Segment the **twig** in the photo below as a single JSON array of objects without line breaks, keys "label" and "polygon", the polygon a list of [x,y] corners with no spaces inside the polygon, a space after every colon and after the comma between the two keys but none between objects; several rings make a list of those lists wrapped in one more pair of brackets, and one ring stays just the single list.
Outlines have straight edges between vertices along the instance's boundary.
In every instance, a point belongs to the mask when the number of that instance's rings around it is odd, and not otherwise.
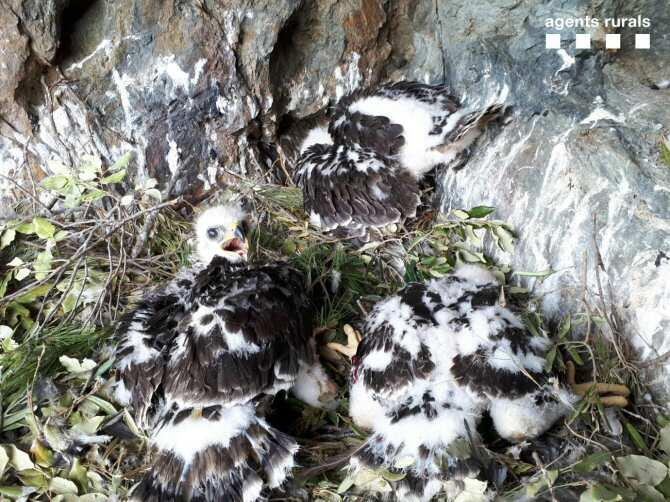
[{"label": "twig", "polygon": [[0,172],[0,177],[5,179],[12,183],[20,190],[29,196],[32,200],[40,205],[48,211],[52,211],[49,207],[39,200],[39,198],[37,197],[27,189],[20,184],[15,180],[1,173]]},{"label": "twig", "polygon": [[533,450],[532,457],[541,472],[541,473],[547,484],[548,490],[550,495],[553,502],[559,502],[555,495],[553,487],[553,482],[550,478],[547,471],[540,458],[537,452]]},{"label": "twig", "polygon": [[27,285],[21,288],[15,292],[0,299],[0,303],[7,303],[21,296],[31,289],[46,283],[58,274],[60,270],[67,267],[90,249],[108,238],[123,226],[129,222],[134,220],[145,214],[160,210],[165,207],[177,204],[181,201],[181,197],[174,199],[143,210],[121,220],[103,235],[91,243],[89,242],[95,230],[106,224],[106,220],[90,231],[89,236],[76,252],[57,269],[53,271],[45,278]]},{"label": "twig", "polygon": [[34,389],[34,385],[38,374],[42,359],[46,350],[46,345],[42,344],[42,349],[38,357],[34,373],[31,382],[27,391],[27,403],[34,422],[37,433],[38,439],[43,442],[44,436],[41,427],[40,423],[37,418],[34,412],[33,395]]},{"label": "twig", "polygon": [[[131,258],[137,258],[140,254],[145,249],[145,245],[149,235],[155,224],[158,216],[158,210],[148,216],[146,219],[141,232],[131,252]],[[170,180],[166,189],[166,198],[170,198],[174,189],[174,188],[183,168],[183,163],[179,159],[179,166],[172,175]]]}]

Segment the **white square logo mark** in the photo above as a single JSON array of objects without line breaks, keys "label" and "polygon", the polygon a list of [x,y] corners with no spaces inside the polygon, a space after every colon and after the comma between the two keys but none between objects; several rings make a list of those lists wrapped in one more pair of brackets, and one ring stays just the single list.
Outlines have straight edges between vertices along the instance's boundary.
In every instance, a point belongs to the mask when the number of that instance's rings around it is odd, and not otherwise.
[{"label": "white square logo mark", "polygon": [[635,48],[638,49],[650,49],[650,34],[636,34],[635,37]]},{"label": "white square logo mark", "polygon": [[589,49],[591,44],[591,38],[590,34],[576,34],[576,48],[579,49]]},{"label": "white square logo mark", "polygon": [[551,33],[553,34],[546,34],[545,43],[547,49],[560,49],[561,47],[561,38],[560,34],[556,33]]},{"label": "white square logo mark", "polygon": [[605,48],[608,49],[620,49],[621,47],[621,38],[620,34],[606,34],[605,43]]}]

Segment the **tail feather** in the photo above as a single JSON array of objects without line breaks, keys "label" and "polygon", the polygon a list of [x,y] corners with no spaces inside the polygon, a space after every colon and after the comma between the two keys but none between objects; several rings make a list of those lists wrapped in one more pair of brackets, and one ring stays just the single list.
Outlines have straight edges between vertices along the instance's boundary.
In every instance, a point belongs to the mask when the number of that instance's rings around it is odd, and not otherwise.
[{"label": "tail feather", "polygon": [[208,418],[204,416],[193,416],[178,421],[172,420],[153,435],[152,442],[157,451],[150,471],[133,492],[133,500],[153,502],[174,501],[173,500],[207,502],[224,500],[234,502],[251,502],[263,499],[266,491],[281,486],[291,473],[298,445],[293,439],[271,427],[262,418],[256,417],[253,405],[242,405],[226,409]]},{"label": "tail feather", "polygon": [[456,126],[445,140],[451,143],[456,143],[461,142],[470,136],[475,130],[479,132],[485,128],[488,123],[499,118],[504,114],[506,107],[503,103],[496,102],[480,110],[475,111],[465,115],[461,118]]}]

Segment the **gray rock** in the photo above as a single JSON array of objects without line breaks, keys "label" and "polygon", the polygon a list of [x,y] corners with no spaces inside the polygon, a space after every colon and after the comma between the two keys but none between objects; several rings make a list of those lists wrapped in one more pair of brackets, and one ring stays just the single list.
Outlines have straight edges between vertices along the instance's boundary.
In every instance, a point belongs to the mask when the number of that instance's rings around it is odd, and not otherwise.
[{"label": "gray rock", "polygon": [[[603,32],[594,32],[593,50],[574,50],[574,32],[563,30],[564,53],[545,49],[543,19],[557,14],[553,6],[511,6],[505,15],[500,12],[489,19],[505,19],[499,30],[478,19],[476,36],[444,30],[448,76],[456,89],[466,89],[466,96],[488,96],[500,81],[509,84],[515,110],[511,122],[482,142],[463,171],[441,173],[441,208],[445,213],[454,208],[489,205],[499,208],[496,216],[514,225],[520,238],[514,257],[498,256],[518,270],[539,271],[550,269],[561,271],[542,282],[535,279],[521,281],[543,297],[543,309],[549,316],[582,311],[582,273],[586,266],[589,298],[598,303],[599,289],[596,278],[596,244],[605,270],[600,271],[605,303],[613,304],[624,320],[622,329],[639,355],[639,365],[648,371],[651,384],[661,401],[669,402],[670,346],[670,259],[670,167],[661,162],[659,143],[670,122],[670,92],[652,89],[652,84],[669,78],[670,41],[663,31],[669,20],[665,2],[629,2],[621,12],[608,2],[595,4],[576,2],[560,11],[563,16],[597,15],[603,18],[640,14],[653,20],[651,30],[624,30],[621,51],[611,54],[602,49]],[[449,19],[464,23],[472,13],[467,3],[450,2],[442,26]],[[648,51],[633,49],[633,32],[651,32],[652,48]]]}]

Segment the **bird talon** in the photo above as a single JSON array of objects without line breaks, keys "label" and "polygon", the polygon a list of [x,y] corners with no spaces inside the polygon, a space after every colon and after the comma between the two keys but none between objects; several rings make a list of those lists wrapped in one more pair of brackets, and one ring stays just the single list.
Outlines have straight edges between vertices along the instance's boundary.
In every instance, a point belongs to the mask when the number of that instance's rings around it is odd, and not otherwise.
[{"label": "bird talon", "polygon": [[343,326],[343,330],[347,337],[347,344],[345,345],[335,342],[327,343],[326,347],[343,355],[350,359],[355,356],[362,337],[359,332],[349,325],[348,324]]},{"label": "bird talon", "polygon": [[356,350],[346,345],[341,344],[336,342],[332,342],[325,345],[327,347],[351,359],[356,353]]},{"label": "bird talon", "polygon": [[348,345],[358,347],[358,345],[362,339],[362,337],[359,332],[355,330],[352,326],[346,324],[343,326],[343,330],[347,336],[348,341]]},{"label": "bird talon", "polygon": [[595,382],[588,382],[577,384],[575,381],[575,364],[571,361],[566,362],[567,377],[567,381],[574,393],[582,397],[592,390],[599,396],[602,404],[608,407],[624,407],[628,406],[629,402],[627,398],[630,396],[630,390],[627,386],[619,384],[611,384]]}]

